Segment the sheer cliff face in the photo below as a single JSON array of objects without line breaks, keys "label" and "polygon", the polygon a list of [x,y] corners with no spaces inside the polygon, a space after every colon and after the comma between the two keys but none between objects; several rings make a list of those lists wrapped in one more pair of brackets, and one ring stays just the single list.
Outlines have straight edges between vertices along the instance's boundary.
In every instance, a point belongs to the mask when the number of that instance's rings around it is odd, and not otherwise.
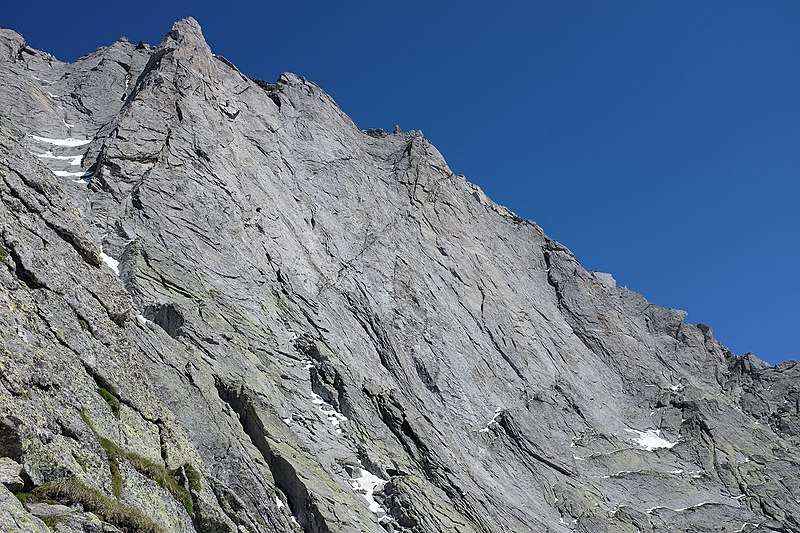
[{"label": "sheer cliff face", "polygon": [[22,465],[21,479],[5,485],[27,495],[25,506],[0,485],[0,526],[28,531],[250,531],[364,532],[639,531],[800,531],[800,470],[798,466],[798,369],[793,362],[771,368],[754,357],[737,358],[714,340],[708,327],[683,323],[684,313],[654,306],[604,275],[585,271],[567,249],[486,197],[480,189],[452,173],[437,150],[417,132],[362,132],[318,86],[290,73],[271,83],[250,79],[209,49],[195,21],[177,22],[158,47],[117,42],[69,64],[27,47],[18,33],[0,31],[0,218],[2,222],[0,321],[5,348],[0,356],[0,454]]}]

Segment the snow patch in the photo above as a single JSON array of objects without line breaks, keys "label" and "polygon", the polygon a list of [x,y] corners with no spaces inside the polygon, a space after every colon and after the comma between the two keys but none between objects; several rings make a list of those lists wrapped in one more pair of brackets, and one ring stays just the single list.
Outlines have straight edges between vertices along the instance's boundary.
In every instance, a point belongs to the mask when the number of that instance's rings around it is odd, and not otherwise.
[{"label": "snow patch", "polygon": [[348,420],[348,418],[334,409],[334,408],[318,395],[312,392],[311,395],[311,400],[313,404],[317,405],[321,413],[326,416],[329,422],[335,427],[336,433],[342,434],[342,430],[339,426],[341,423]]},{"label": "snow patch", "polygon": [[603,479],[608,479],[613,478],[622,477],[628,474],[632,474],[637,473],[636,471],[628,470],[622,470],[613,474],[607,475],[602,476]]},{"label": "snow patch", "polygon": [[662,509],[671,511],[676,512],[683,512],[688,511],[699,508],[709,505],[723,505],[718,502],[710,501],[704,501],[699,503],[685,507],[681,508],[673,508],[665,506],[658,506],[647,509],[645,511],[646,514],[651,514],[658,509]]},{"label": "snow patch", "polygon": [[88,178],[92,176],[94,172],[85,171],[77,172],[61,171],[55,170],[57,171],[52,171],[55,176],[62,177],[71,177]]},{"label": "snow patch", "polygon": [[108,255],[100,251],[100,256],[104,263],[119,277],[119,261]]},{"label": "snow patch", "polygon": [[81,146],[91,143],[91,140],[73,139],[75,138],[58,139],[42,137],[35,135],[29,134],[34,140],[58,146],[74,147]]},{"label": "snow patch", "polygon": [[354,467],[351,475],[350,484],[353,491],[360,494],[365,498],[369,505],[369,510],[374,513],[386,513],[386,510],[375,500],[374,495],[377,492],[381,492],[388,481],[384,480],[362,468]]},{"label": "snow patch", "polygon": [[153,323],[141,314],[137,314],[139,315],[136,315],[137,322],[143,327],[145,327],[149,324],[153,324]]},{"label": "snow patch", "polygon": [[44,153],[28,152],[35,156],[44,159],[50,159],[64,161],[68,161],[70,165],[75,166],[80,166],[81,162],[83,158],[83,155],[67,156],[58,156],[53,154],[52,151],[47,151]]},{"label": "snow patch", "polygon": [[662,448],[671,449],[679,442],[671,442],[665,439],[660,436],[661,432],[659,429],[653,430],[640,431],[631,429],[625,429],[626,432],[638,435],[634,440],[637,445],[649,451],[653,451]]},{"label": "snow patch", "polygon": [[495,411],[494,416],[487,423],[485,427],[477,431],[480,433],[488,433],[491,425],[497,422],[497,417],[501,414],[502,410],[502,408],[497,408]]},{"label": "snow patch", "polygon": [[276,506],[278,510],[282,509],[284,506],[284,504],[277,494],[274,496],[275,500]]}]

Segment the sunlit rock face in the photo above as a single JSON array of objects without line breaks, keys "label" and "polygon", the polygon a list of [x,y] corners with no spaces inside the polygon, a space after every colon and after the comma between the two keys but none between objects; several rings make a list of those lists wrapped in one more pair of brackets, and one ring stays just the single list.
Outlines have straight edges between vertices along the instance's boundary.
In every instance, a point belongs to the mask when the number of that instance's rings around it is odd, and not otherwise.
[{"label": "sunlit rock face", "polygon": [[0,287],[0,321],[4,344],[0,360],[0,462],[0,524],[6,530],[224,532],[500,532],[799,531],[798,370],[793,362],[771,367],[751,356],[738,358],[716,342],[707,326],[684,323],[684,312],[654,306],[637,294],[616,286],[612,275],[586,272],[567,249],[490,199],[477,187],[456,174],[420,132],[360,130],[317,85],[290,73],[272,83],[251,79],[210,49],[194,19],[177,22],[157,47],[121,40],[69,64],[29,47],[14,31],[0,31]]}]

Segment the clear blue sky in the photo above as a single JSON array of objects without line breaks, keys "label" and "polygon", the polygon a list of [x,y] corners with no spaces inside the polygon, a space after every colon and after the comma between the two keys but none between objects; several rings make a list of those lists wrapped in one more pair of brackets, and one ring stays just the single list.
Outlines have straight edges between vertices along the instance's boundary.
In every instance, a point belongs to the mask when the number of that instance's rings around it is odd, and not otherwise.
[{"label": "clear blue sky", "polygon": [[548,234],[568,245],[587,268],[613,273],[619,283],[642,293],[655,303],[689,311],[688,321],[711,324],[718,338],[738,354],[750,351],[771,362],[800,357],[800,283],[797,272],[800,256],[800,4],[797,0],[573,1],[440,2],[408,0],[404,2],[87,2],[7,2],[0,13],[0,25],[21,31],[30,44],[68,61],[122,36],[156,45],[174,20],[190,15],[198,19],[212,48],[252,76],[272,80],[287,69],[319,83],[361,127],[420,129],[438,146],[454,170],[482,186],[494,200],[541,224]]}]

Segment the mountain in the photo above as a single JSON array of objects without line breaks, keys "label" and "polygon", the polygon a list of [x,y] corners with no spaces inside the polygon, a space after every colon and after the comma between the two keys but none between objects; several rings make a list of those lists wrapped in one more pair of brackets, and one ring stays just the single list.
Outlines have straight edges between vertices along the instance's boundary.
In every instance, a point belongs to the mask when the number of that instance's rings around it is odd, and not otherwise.
[{"label": "mountain", "polygon": [[604,274],[584,270],[570,251],[457,175],[420,132],[360,130],[317,85],[289,72],[273,83],[249,78],[223,57],[213,55],[194,19],[178,21],[157,47],[120,40],[68,64],[32,48],[13,30],[0,31],[0,260],[0,321],[4,344],[0,364],[0,527],[3,531],[326,532],[503,532],[800,531],[799,404],[797,363],[770,366],[752,356],[738,357],[717,342],[708,326],[684,323],[685,312],[657,307]]}]

